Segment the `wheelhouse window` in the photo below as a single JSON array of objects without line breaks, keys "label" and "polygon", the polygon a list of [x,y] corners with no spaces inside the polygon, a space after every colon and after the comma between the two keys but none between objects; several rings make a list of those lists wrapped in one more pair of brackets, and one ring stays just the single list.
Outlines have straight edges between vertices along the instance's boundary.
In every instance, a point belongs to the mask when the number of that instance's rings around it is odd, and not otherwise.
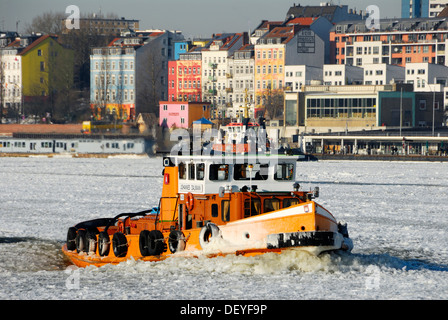
[{"label": "wheelhouse window", "polygon": [[178,167],[179,175],[179,179],[181,179],[185,180],[186,178],[186,167],[185,163],[180,163]]},{"label": "wheelhouse window", "polygon": [[188,178],[190,180],[194,180],[195,178],[195,165],[193,164],[188,164],[188,173],[189,171]]},{"label": "wheelhouse window", "polygon": [[294,180],[295,176],[294,175],[294,164],[290,163],[284,163],[282,164],[278,164],[276,167],[276,171],[274,177],[275,180],[284,181],[289,181]]},{"label": "wheelhouse window", "polygon": [[234,171],[233,176],[234,180],[266,180],[268,179],[268,175],[269,165],[267,164],[253,164],[255,165],[247,164],[235,164],[234,167]]},{"label": "wheelhouse window", "polygon": [[200,164],[196,164],[196,180],[204,180],[205,172],[205,164],[203,163],[198,163]]},{"label": "wheelhouse window", "polygon": [[267,213],[272,211],[279,210],[280,208],[280,200],[275,198],[271,199],[265,199],[263,202],[263,213]]},{"label": "wheelhouse window", "polygon": [[229,165],[225,164],[211,164],[210,166],[210,170],[209,179],[212,181],[226,181],[228,180],[229,170]]},{"label": "wheelhouse window", "polygon": [[288,208],[286,207],[294,206],[299,204],[299,200],[296,198],[287,198],[283,200],[283,208]]}]

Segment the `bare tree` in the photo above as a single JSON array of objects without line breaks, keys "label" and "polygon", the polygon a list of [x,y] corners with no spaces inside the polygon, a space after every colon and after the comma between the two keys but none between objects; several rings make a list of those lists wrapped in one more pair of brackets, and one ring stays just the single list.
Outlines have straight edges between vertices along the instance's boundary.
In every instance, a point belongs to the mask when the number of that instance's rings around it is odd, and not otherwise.
[{"label": "bare tree", "polygon": [[263,105],[265,109],[265,112],[268,118],[272,120],[276,118],[278,116],[282,114],[284,102],[284,92],[281,90],[273,90],[269,88],[263,93]]},{"label": "bare tree", "polygon": [[37,32],[48,34],[60,34],[62,30],[62,25],[61,21],[66,18],[66,12],[54,12],[50,11],[44,13],[41,15],[37,16],[32,20],[31,24],[26,24],[25,32],[30,34],[33,33],[39,33]]},{"label": "bare tree", "polygon": [[106,114],[106,107],[110,100],[110,88],[111,82],[110,75],[110,68],[109,53],[107,48],[103,48],[101,51],[101,61],[95,61],[95,63],[98,63],[98,68],[99,72],[95,74],[95,79],[94,79],[97,91],[95,94],[94,103],[96,109],[94,113],[102,119]]}]

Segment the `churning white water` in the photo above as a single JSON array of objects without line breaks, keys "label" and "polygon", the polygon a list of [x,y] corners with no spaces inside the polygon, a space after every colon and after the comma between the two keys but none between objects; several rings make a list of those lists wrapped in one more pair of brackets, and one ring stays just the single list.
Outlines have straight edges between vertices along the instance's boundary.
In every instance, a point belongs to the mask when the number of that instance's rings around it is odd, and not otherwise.
[{"label": "churning white water", "polygon": [[178,257],[160,262],[129,261],[116,266],[92,267],[77,269],[64,259],[61,250],[68,228],[81,221],[103,217],[112,217],[121,212],[136,212],[157,206],[162,184],[162,158],[118,157],[103,159],[87,159],[60,157],[37,157],[33,158],[0,158],[0,299],[165,299],[186,300],[220,299],[292,300],[303,299],[448,299],[448,163],[378,162],[347,162],[327,161],[299,163],[297,179],[304,190],[320,186],[320,198],[316,200],[334,214],[337,219],[347,222],[355,247],[351,254],[325,254],[317,257],[301,251],[291,250],[281,255],[272,253],[255,257],[226,256],[211,259]]}]

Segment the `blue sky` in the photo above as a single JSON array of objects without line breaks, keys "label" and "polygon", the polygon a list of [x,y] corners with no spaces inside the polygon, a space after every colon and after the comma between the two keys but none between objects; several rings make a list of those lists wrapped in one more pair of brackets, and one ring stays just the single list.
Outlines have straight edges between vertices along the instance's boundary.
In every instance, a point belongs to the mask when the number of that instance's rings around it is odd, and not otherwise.
[{"label": "blue sky", "polygon": [[[16,30],[16,21],[20,21],[19,26],[19,32],[23,30],[26,24],[31,22],[33,17],[47,11],[56,11],[65,12],[65,8],[70,5],[77,5],[81,12],[92,12],[115,13],[126,18],[140,20],[140,29],[158,28],[183,31],[186,36],[209,36],[214,33],[227,32],[238,32],[247,31],[256,27],[261,20],[283,20],[289,7],[294,3],[304,5],[319,5],[320,1],[305,0],[303,1],[293,0],[161,0],[44,0],[0,0],[0,30]],[[401,17],[400,0],[335,0],[333,4],[343,4],[357,10],[364,10],[369,5],[377,5],[380,9],[382,18]]]}]

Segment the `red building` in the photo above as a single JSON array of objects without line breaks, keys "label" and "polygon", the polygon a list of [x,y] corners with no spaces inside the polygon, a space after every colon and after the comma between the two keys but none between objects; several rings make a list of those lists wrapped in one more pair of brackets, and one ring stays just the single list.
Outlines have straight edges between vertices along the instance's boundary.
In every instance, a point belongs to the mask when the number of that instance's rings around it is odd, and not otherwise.
[{"label": "red building", "polygon": [[201,81],[202,75],[202,61],[200,53],[187,53],[180,55],[180,60],[170,61],[168,63],[168,101],[201,101],[202,85]]}]

